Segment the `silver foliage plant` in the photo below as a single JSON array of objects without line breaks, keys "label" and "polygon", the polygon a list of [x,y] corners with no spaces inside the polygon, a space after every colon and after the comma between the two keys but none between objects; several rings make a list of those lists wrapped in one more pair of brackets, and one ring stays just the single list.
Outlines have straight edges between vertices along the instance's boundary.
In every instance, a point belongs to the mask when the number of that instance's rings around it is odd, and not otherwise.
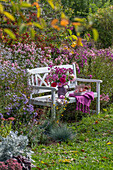
[{"label": "silver foliage plant", "polygon": [[33,152],[29,150],[27,146],[28,144],[28,140],[27,136],[21,136],[23,135],[17,136],[18,132],[16,132],[10,131],[10,134],[5,138],[1,137],[0,140],[0,161],[5,161],[13,157],[14,156],[23,155],[30,159],[31,158],[31,154]]}]

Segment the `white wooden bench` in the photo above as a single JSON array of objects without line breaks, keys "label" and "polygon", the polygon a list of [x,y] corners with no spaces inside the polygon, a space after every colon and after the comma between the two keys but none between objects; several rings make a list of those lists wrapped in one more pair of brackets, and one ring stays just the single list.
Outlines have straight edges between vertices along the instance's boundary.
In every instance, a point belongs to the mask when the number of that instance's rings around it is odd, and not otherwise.
[{"label": "white wooden bench", "polygon": [[[47,69],[50,67],[38,67],[40,68],[28,69],[27,68],[28,75],[29,73],[29,77],[28,82],[30,87],[31,85],[32,89],[32,92],[30,96],[30,103],[34,105],[39,105],[52,107],[51,108],[52,117],[55,118],[56,114],[55,112],[55,108],[57,104],[57,100],[56,100],[58,97],[57,92],[57,88],[55,87],[51,87],[49,83],[47,83],[46,78],[47,74],[51,71]],[[78,82],[92,82],[96,83],[96,92],[94,92],[94,97],[96,97],[96,113],[99,114],[100,112],[100,83],[102,83],[102,80],[92,79],[90,79],[76,78],[75,82],[71,83],[69,83],[69,90],[66,95],[68,96],[69,93],[73,93],[72,92],[71,88],[72,89],[73,87],[74,89]],[[71,64],[73,65],[60,65],[56,67],[65,68],[72,68],[75,76],[77,77],[76,73],[76,69],[75,64]],[[69,103],[73,103],[77,101],[76,100],[75,97],[69,97],[70,100]],[[32,96],[35,94],[39,95],[38,96],[34,97]],[[47,92],[52,92],[48,95],[47,96]],[[40,94],[41,94],[43,95],[40,96]],[[51,97],[51,101],[50,99]]]}]

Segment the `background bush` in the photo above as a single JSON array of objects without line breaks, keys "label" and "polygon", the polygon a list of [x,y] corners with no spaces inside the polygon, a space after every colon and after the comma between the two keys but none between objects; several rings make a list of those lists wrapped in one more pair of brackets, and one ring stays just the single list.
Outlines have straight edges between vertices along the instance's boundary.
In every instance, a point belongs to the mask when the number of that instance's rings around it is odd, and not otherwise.
[{"label": "background bush", "polygon": [[64,8],[65,12],[67,12],[68,15],[69,8],[73,9],[70,11],[73,11],[72,16],[73,17],[77,16],[75,15],[83,16],[87,16],[89,12],[89,8],[91,8],[92,12],[97,12],[95,11],[99,8],[105,7],[104,6],[107,2],[111,4],[113,4],[113,0],[97,0],[99,1],[95,0],[91,1],[93,0],[75,0],[77,1],[73,0],[61,0],[62,3]]},{"label": "background bush", "polygon": [[108,47],[113,45],[113,6],[109,6],[105,8],[99,8],[97,12],[96,13],[92,15],[93,23],[94,21],[93,27],[96,28],[99,34],[99,38],[97,42],[97,47],[100,48],[108,48]]}]

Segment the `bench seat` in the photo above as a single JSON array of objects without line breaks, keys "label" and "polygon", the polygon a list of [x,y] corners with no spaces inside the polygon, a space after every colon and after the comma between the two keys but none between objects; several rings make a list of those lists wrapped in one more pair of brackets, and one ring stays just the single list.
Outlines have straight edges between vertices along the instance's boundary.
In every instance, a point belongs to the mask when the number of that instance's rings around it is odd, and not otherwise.
[{"label": "bench seat", "polygon": [[[43,95],[45,96],[35,97],[31,99],[30,98],[30,103],[34,105],[40,105],[45,106],[46,103],[46,106],[51,106],[52,104],[51,95]],[[66,95],[69,99],[69,103],[73,103],[77,101],[76,100],[75,97],[69,97],[68,93],[69,95],[68,91]],[[58,94],[55,94],[55,105],[59,104],[58,103],[57,101],[58,97]],[[97,94],[95,91],[94,93],[94,98],[98,97],[97,96]],[[71,93],[75,91],[70,91]]]}]

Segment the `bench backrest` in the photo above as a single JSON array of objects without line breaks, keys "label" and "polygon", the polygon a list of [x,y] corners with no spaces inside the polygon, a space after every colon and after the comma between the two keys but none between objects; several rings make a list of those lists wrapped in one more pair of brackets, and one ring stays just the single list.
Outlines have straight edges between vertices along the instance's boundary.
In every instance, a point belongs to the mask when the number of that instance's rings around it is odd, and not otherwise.
[{"label": "bench backrest", "polygon": [[[28,78],[29,84],[29,85],[33,85],[44,86],[48,86],[49,88],[50,84],[50,83],[46,81],[46,77],[50,71],[49,68],[51,67],[40,67],[32,69],[27,69],[27,71],[29,75],[29,80]],[[53,67],[67,68],[66,69],[70,68],[73,69],[74,74],[77,78],[75,64],[71,64],[73,65],[57,65]]]}]

